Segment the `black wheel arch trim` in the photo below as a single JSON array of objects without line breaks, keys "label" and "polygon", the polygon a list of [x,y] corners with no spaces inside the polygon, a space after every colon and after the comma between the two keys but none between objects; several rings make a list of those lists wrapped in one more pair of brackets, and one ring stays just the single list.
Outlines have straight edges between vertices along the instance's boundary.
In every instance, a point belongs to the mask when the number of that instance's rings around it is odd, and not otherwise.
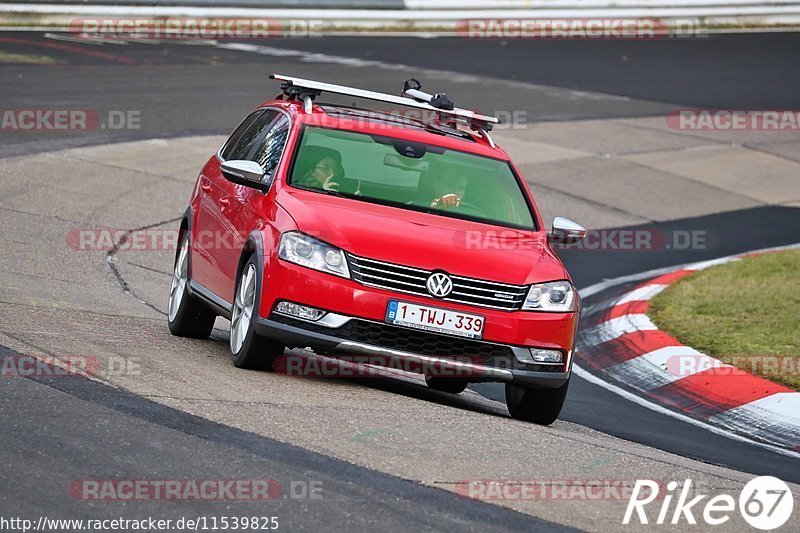
[{"label": "black wheel arch trim", "polygon": [[[219,315],[229,319],[231,315],[232,305],[218,296],[209,289],[192,279],[192,272],[191,249],[188,258],[189,263],[188,276],[188,284],[187,284],[189,295],[200,300]],[[178,243],[180,243],[184,234],[187,234],[191,245],[191,241],[193,233],[194,213],[192,206],[190,204],[185,211],[179,227]],[[179,246],[176,250],[176,261],[181,248]]]},{"label": "black wheel arch trim", "polygon": [[[188,234],[190,239],[191,239],[193,232],[192,233],[193,223],[193,210],[191,206],[188,206],[183,215],[179,226],[177,244],[176,242],[175,260],[176,262],[180,251],[180,244],[184,234]],[[189,269],[188,276],[191,280],[191,255],[190,253],[189,262]]]},{"label": "black wheel arch trim", "polygon": [[[245,266],[249,260],[251,256],[255,256],[256,274],[256,307],[255,311],[256,317],[260,317],[260,310],[262,286],[265,278],[264,261],[264,247],[263,238],[259,229],[255,229],[249,235],[241,252],[237,268],[236,277],[237,282],[234,285],[234,292]],[[231,298],[235,298],[235,294]]]}]

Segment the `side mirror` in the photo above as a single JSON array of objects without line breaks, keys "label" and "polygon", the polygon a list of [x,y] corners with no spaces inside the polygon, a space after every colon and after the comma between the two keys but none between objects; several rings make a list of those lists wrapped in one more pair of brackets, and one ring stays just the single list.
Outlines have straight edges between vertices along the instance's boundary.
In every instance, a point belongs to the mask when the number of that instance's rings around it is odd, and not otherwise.
[{"label": "side mirror", "polygon": [[221,171],[224,177],[231,182],[246,186],[257,188],[263,191],[268,190],[272,180],[264,181],[264,173],[262,168],[257,162],[246,160],[232,160],[221,163]]},{"label": "side mirror", "polygon": [[573,244],[578,242],[584,238],[587,233],[587,229],[581,225],[569,219],[562,217],[555,217],[553,222],[552,229],[549,235],[549,239],[551,243],[568,244]]}]

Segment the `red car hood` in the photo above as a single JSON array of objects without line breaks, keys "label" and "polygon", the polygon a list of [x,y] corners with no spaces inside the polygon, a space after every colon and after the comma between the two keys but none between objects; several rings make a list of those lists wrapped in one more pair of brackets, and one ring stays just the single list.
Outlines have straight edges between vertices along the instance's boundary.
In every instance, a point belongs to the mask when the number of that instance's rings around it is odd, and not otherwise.
[{"label": "red car hood", "polygon": [[283,188],[278,192],[277,201],[292,217],[301,231],[357,255],[430,270],[440,269],[452,274],[520,285],[568,278],[563,265],[547,245],[545,232],[526,231],[489,225],[295,189]]}]

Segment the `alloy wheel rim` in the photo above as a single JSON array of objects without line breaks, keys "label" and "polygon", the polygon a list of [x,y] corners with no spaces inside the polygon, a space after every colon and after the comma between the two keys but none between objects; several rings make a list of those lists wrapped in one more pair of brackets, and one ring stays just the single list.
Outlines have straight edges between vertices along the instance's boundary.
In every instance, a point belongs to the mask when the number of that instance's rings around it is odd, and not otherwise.
[{"label": "alloy wheel rim", "polygon": [[174,321],[183,299],[188,278],[188,239],[184,239],[183,243],[174,268],[171,285],[168,312],[168,317],[170,322]]},{"label": "alloy wheel rim", "polygon": [[230,349],[233,354],[237,354],[241,349],[245,341],[250,325],[255,304],[255,288],[256,282],[255,267],[250,263],[242,276],[240,284],[234,299],[234,305],[231,319],[230,336]]}]

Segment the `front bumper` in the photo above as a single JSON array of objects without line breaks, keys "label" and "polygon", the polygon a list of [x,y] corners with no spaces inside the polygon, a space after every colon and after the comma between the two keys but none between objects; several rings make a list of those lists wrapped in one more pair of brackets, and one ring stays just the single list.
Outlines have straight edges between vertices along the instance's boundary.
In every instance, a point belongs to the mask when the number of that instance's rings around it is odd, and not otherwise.
[{"label": "front bumper", "polygon": [[[424,364],[434,363],[456,369],[466,364],[474,377],[469,381],[500,381],[540,387],[559,387],[569,380],[578,313],[548,313],[524,311],[506,311],[439,301],[429,298],[365,286],[352,280],[316,271],[280,260],[272,256],[264,273],[258,316],[254,325],[259,334],[279,341],[289,346],[310,347],[327,352],[372,355],[402,362],[415,361]],[[421,333],[417,330],[386,324],[384,320],[388,302],[394,299],[481,315],[486,319],[482,341],[468,341],[449,335]],[[333,320],[328,325],[286,317],[273,312],[275,305],[283,300],[322,309],[329,313],[322,321]],[[516,351],[529,348],[560,349],[566,356],[566,363],[557,365],[522,364]],[[464,363],[461,356],[467,356],[469,363]]]},{"label": "front bumper", "polygon": [[[345,326],[348,322],[363,323],[361,319],[333,314],[326,316],[328,326],[274,314],[269,318],[258,317],[253,327],[258,334],[278,341],[288,346],[309,347],[329,353],[339,354],[377,356],[383,361],[402,367],[414,366],[425,367],[435,367],[445,375],[461,376],[472,382],[487,381],[512,382],[523,386],[558,388],[568,381],[571,372],[562,370],[562,366],[548,366],[523,363],[517,360],[516,353],[526,348],[485,344],[495,347],[490,351],[506,350],[509,357],[487,355],[482,359],[475,357],[469,358],[428,355],[351,339],[352,328],[347,332]],[[458,341],[447,336],[435,335],[450,340]],[[409,334],[418,333],[412,330]]]}]

